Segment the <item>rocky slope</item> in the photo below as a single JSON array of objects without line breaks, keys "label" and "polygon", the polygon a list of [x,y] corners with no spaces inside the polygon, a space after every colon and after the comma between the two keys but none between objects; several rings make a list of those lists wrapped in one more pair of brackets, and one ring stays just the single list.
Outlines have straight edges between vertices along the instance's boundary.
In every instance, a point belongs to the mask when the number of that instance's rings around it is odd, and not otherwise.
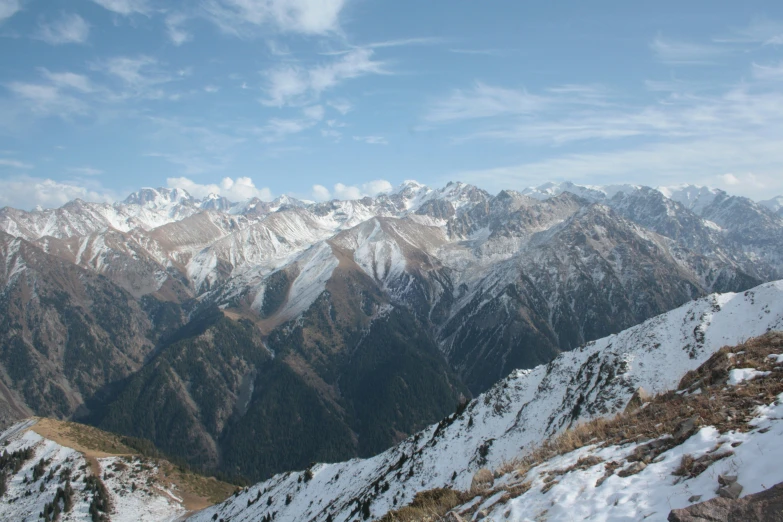
[{"label": "rocky slope", "polygon": [[[493,196],[479,188],[455,182],[435,189],[409,181],[390,193],[358,200],[309,203],[286,197],[273,201],[231,202],[214,195],[199,201],[180,190],[144,189],[113,205],[73,202],[59,209],[24,212],[8,208],[0,211],[1,308],[7,324],[0,334],[1,411],[8,418],[38,413],[85,418],[99,425],[150,439],[196,464],[257,478],[311,462],[374,455],[453,410],[460,396],[478,395],[512,371],[549,362],[560,353],[631,326],[709,292],[740,291],[781,276],[783,220],[764,206],[717,191],[693,188],[659,189],[631,186],[596,187],[556,184],[520,192],[508,190]],[[323,422],[327,436],[319,438],[302,418],[290,412],[304,409]],[[303,441],[297,448],[285,443],[283,432],[265,429],[273,419]],[[254,448],[242,442],[263,434],[270,446]],[[230,341],[217,350],[216,337]]]},{"label": "rocky slope", "polygon": [[153,297],[140,301],[104,277],[44,252],[32,243],[0,232],[0,255],[6,262],[0,264],[0,371],[2,401],[15,413],[14,417],[29,415],[30,410],[42,415],[69,416],[87,399],[108,383],[122,379],[142,367],[146,357],[154,348],[156,339],[182,321],[179,307],[159,301]]},{"label": "rocky slope", "polygon": [[[226,521],[258,520],[275,512],[274,520],[351,520],[381,517],[390,510],[409,504],[420,491],[446,487],[469,491],[475,472],[482,468],[498,469],[505,463],[525,457],[546,440],[586,420],[609,417],[624,410],[637,389],[642,388],[652,395],[674,390],[688,371],[697,369],[723,346],[740,344],[750,338],[783,328],[783,280],[736,294],[714,294],[647,321],[642,324],[561,355],[549,364],[515,372],[450,416],[371,459],[315,465],[302,472],[280,474],[250,488],[237,497],[193,516],[193,520],[211,520],[215,514]],[[717,436],[709,430],[695,439],[693,451],[698,453],[717,442]],[[541,470],[541,482],[546,469],[578,461],[581,454],[571,454]],[[624,508],[632,507],[630,492],[622,494]],[[559,494],[577,495],[581,490],[562,487]],[[623,446],[606,451],[632,451],[635,447]],[[663,462],[670,467],[675,459],[675,451]],[[770,443],[779,447],[779,433]],[[591,466],[591,480],[598,471]],[[739,380],[748,374],[738,373]]]}]

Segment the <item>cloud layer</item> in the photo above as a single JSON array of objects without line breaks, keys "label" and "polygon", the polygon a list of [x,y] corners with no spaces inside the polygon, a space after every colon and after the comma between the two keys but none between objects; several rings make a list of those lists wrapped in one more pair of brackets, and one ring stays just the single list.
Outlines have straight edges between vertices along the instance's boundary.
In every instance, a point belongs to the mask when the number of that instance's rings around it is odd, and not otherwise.
[{"label": "cloud layer", "polygon": [[356,186],[349,186],[342,183],[336,183],[331,191],[324,186],[319,184],[313,185],[311,193],[314,200],[319,201],[327,201],[332,199],[345,200],[356,200],[368,196],[375,196],[382,193],[390,192],[393,188],[392,184],[384,179],[375,180]]},{"label": "cloud layer", "polygon": [[227,177],[223,178],[219,184],[200,184],[186,177],[180,177],[176,178],[167,178],[167,187],[184,189],[193,196],[197,198],[203,198],[211,194],[217,194],[235,202],[247,200],[253,198],[258,198],[264,201],[270,201],[272,198],[272,192],[267,188],[260,188],[256,187],[252,179],[248,177],[241,177],[234,179]]}]

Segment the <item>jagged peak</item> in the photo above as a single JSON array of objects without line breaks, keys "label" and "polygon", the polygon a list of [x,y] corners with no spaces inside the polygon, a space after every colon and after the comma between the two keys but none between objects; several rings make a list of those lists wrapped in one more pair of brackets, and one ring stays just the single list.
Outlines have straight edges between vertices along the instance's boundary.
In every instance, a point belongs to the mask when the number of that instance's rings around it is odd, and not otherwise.
[{"label": "jagged peak", "polygon": [[155,207],[180,203],[193,200],[192,196],[184,189],[180,188],[168,188],[162,187],[156,188],[148,187],[144,187],[139,190],[130,194],[122,203],[128,205],[135,205]]}]

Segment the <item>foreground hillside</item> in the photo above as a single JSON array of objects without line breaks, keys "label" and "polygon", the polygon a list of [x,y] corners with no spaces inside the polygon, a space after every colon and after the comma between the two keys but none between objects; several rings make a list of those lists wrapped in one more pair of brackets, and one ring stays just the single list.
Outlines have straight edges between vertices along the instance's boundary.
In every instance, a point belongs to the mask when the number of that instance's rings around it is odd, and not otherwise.
[{"label": "foreground hillside", "polygon": [[[451,511],[447,520],[545,520],[549,521],[596,520],[612,521],[641,520],[682,522],[776,520],[783,497],[783,397],[783,332],[772,332],[742,344],[721,349],[697,370],[687,373],[676,390],[632,403],[625,412],[612,419],[599,419],[570,429],[523,458],[506,463],[492,473],[478,474],[469,492],[445,488],[420,493],[410,506],[387,514],[381,521],[428,522]],[[777,484],[778,490],[762,494]]]},{"label": "foreground hillside", "polygon": [[467,405],[464,409],[371,459],[332,464],[318,464],[303,472],[282,474],[248,489],[238,496],[193,516],[194,520],[212,520],[214,515],[227,521],[258,520],[274,513],[277,521],[331,520],[342,521],[383,517],[388,511],[408,505],[419,492],[445,487],[469,491],[475,472],[483,468],[498,469],[507,463],[531,454],[542,442],[586,420],[609,417],[624,410],[635,391],[641,388],[654,395],[676,389],[686,373],[702,366],[723,346],[733,346],[770,331],[783,329],[783,280],[737,294],[715,294],[691,303],[632,328],[561,355],[551,363],[531,370],[516,372]]},{"label": "foreground hillside", "polygon": [[0,457],[0,520],[39,520],[39,514],[45,521],[139,521],[158,522],[179,520],[185,514],[225,499],[234,490],[234,486],[194,474],[156,456],[155,449],[136,440],[124,439],[88,426],[49,419],[32,418],[14,425],[0,434],[2,453]]}]

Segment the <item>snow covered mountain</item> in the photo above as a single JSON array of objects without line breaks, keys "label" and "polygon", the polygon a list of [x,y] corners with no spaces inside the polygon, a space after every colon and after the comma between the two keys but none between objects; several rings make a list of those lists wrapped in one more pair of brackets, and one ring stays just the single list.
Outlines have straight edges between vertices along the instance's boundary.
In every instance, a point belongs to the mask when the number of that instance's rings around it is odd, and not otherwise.
[{"label": "snow covered mountain", "polygon": [[779,214],[779,215],[783,215],[783,196],[777,196],[777,197],[767,200],[759,202],[759,204]]},{"label": "snow covered mountain", "polygon": [[[374,519],[411,502],[418,492],[444,487],[468,491],[475,472],[481,468],[497,469],[507,462],[523,457],[549,438],[586,420],[611,416],[624,410],[637,389],[641,388],[653,395],[676,389],[684,374],[701,366],[723,346],[733,346],[770,331],[783,329],[783,281],[768,283],[742,293],[714,294],[697,300],[620,333],[587,344],[535,369],[516,371],[452,415],[372,458],[332,464],[315,464],[305,471],[284,473],[246,489],[242,494],[192,516],[191,521],[207,521],[219,518],[235,521],[259,520],[274,513],[275,521],[355,520],[356,515]],[[579,458],[570,455],[564,465]]]},{"label": "snow covered mountain", "polygon": [[[515,369],[530,369],[582,344],[617,332],[711,292],[741,291],[783,277],[783,218],[758,203],[716,191],[689,188],[657,189],[636,186],[584,187],[566,183],[495,194],[458,182],[434,189],[409,180],[390,193],[350,201],[306,202],[283,196],[273,201],[232,202],[215,195],[198,200],[179,189],[144,189],[113,205],[72,202],[59,209],[26,212],[7,208],[0,210],[0,334],[0,410],[11,419],[30,411],[61,416],[77,415],[101,426],[148,439],[192,462],[209,462],[227,472],[259,479],[315,460],[374,455],[451,411],[460,395],[479,395]],[[301,435],[306,452],[285,445],[237,452],[230,443],[255,432],[273,417]],[[330,428],[330,447],[271,404],[293,386],[292,408],[311,407]],[[168,403],[199,436],[187,438],[147,390],[170,394]],[[200,384],[210,381],[222,391],[212,395]],[[215,330],[216,312],[227,319]],[[252,337],[252,347],[236,344]],[[208,363],[195,354],[211,354]],[[231,347],[212,353],[208,347]]]}]

